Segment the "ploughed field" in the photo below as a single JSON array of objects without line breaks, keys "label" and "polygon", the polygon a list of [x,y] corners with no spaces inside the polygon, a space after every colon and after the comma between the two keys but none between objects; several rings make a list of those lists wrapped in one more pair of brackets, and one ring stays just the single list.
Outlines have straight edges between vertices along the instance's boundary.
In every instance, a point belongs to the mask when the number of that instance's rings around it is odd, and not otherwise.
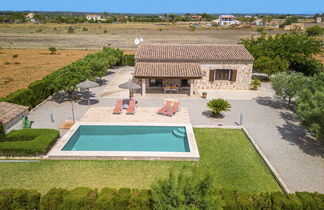
[{"label": "ploughed field", "polygon": [[201,170],[211,172],[215,177],[216,184],[219,188],[223,188],[254,192],[263,192],[280,191],[279,186],[261,158],[248,140],[243,131],[239,130],[225,129],[201,128],[196,128],[194,130],[200,153],[200,162],[162,161],[142,161],[120,160],[116,161],[104,160],[43,160],[39,162],[15,163],[0,163],[0,171],[1,183],[0,188],[29,188],[36,189],[44,193],[50,189],[56,187],[66,188],[71,189],[80,186],[86,186],[101,189],[105,187],[118,188],[126,187],[131,188],[149,188],[157,179],[166,178],[170,170],[190,170],[194,167],[198,167]]},{"label": "ploughed field", "polygon": [[[107,24],[29,24],[0,24],[0,46],[4,48],[47,48],[52,46],[64,49],[98,49],[108,45],[124,49],[135,49],[134,39],[139,36],[143,37],[145,43],[190,43],[197,44],[201,43],[208,44],[236,44],[241,38],[259,34],[255,28],[233,29],[234,28],[222,29],[215,27],[207,27],[203,25],[194,31],[190,30],[188,23],[178,23],[174,24],[168,23],[129,23]],[[268,32],[272,34],[281,32],[281,30],[272,30]],[[68,31],[70,26],[72,30]]]},{"label": "ploughed field", "polygon": [[41,49],[0,49],[0,97],[3,97],[13,92],[18,89],[25,88],[32,82],[40,79],[54,71],[91,53],[95,52],[95,50],[59,50],[54,54],[50,54],[49,50]]}]

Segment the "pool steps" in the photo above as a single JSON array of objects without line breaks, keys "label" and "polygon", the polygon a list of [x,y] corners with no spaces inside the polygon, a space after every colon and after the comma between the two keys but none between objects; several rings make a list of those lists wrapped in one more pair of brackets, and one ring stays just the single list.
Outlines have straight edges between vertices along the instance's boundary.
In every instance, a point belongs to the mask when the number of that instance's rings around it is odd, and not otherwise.
[{"label": "pool steps", "polygon": [[173,130],[173,135],[178,136],[176,137],[184,138],[186,135],[186,130],[183,128],[177,128]]}]

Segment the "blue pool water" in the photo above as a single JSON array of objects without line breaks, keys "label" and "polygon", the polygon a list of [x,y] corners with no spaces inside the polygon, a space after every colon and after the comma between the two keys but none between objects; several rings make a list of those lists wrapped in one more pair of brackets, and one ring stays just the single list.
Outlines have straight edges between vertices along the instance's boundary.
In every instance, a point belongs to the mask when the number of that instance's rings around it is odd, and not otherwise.
[{"label": "blue pool water", "polygon": [[62,149],[64,151],[146,151],[169,152],[189,152],[188,140],[185,127],[163,126],[109,126],[87,125],[81,125]]}]

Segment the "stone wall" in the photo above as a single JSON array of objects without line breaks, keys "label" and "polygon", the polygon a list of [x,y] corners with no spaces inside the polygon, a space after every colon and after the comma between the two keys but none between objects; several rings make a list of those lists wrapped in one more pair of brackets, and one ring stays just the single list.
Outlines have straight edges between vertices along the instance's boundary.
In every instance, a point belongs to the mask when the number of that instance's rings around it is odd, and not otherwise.
[{"label": "stone wall", "polygon": [[[200,80],[195,80],[194,84],[194,88],[203,89],[226,89],[230,90],[232,89],[241,90],[245,90],[250,89],[250,86],[252,74],[252,69],[253,65],[254,64],[251,63],[247,64],[200,64],[203,75],[202,79]],[[209,81],[209,71],[211,70],[215,70],[218,69],[224,69],[237,70],[236,82],[230,81],[220,80],[216,80],[212,82]]]}]

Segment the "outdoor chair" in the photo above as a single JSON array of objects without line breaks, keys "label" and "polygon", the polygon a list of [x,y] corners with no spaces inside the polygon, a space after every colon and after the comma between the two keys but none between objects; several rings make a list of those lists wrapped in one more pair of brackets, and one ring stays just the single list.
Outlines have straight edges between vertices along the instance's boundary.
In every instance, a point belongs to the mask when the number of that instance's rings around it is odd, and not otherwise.
[{"label": "outdoor chair", "polygon": [[114,111],[113,110],[113,114],[121,114],[122,112],[123,104],[122,100],[117,100]]},{"label": "outdoor chair", "polygon": [[170,88],[171,92],[175,93],[179,92],[177,90],[177,87],[175,86],[171,86]]},{"label": "outdoor chair", "polygon": [[129,105],[127,110],[127,114],[135,114],[136,108],[136,104],[135,100],[130,100]]},{"label": "outdoor chair", "polygon": [[162,108],[158,110],[157,114],[158,113],[159,114],[163,114],[161,115],[165,114],[165,112],[169,110],[171,107],[172,102],[170,101],[166,101],[166,102]]},{"label": "outdoor chair", "polygon": [[164,114],[167,116],[173,116],[178,110],[179,112],[180,107],[180,103],[178,102],[174,102],[173,106]]}]

